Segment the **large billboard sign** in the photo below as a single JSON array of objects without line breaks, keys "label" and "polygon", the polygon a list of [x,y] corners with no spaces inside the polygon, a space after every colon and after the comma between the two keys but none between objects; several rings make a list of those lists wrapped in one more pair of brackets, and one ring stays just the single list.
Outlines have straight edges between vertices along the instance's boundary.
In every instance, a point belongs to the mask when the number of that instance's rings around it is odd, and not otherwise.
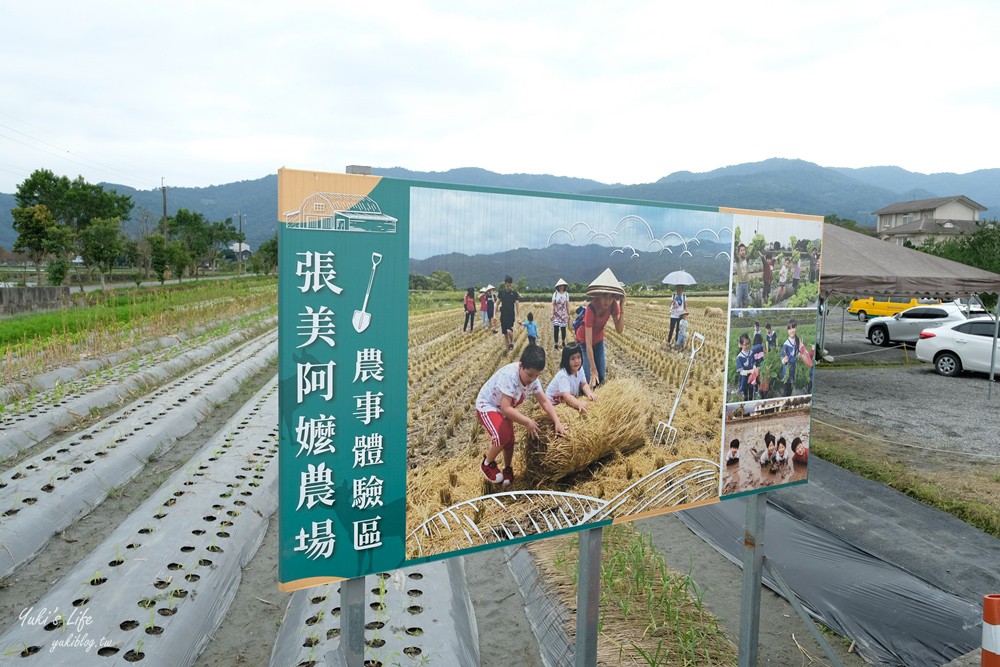
[{"label": "large billboard sign", "polygon": [[813,216],[428,183],[366,176],[281,169],[279,175],[280,587],[289,590],[396,568],[407,564],[685,508],[806,480],[812,364],[822,220]]}]

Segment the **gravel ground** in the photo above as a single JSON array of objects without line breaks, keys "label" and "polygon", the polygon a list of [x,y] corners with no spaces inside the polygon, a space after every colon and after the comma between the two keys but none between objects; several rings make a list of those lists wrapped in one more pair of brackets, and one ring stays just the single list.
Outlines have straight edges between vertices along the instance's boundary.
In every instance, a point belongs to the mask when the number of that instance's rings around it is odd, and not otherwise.
[{"label": "gravel ground", "polygon": [[[827,324],[826,349],[834,358],[833,363],[817,365],[814,401],[814,419],[831,418],[864,426],[866,432],[915,451],[925,447],[974,455],[981,460],[1000,460],[1000,443],[995,435],[1000,429],[1000,384],[990,383],[987,375],[966,373],[952,378],[937,375],[931,364],[917,361],[912,347],[877,348],[864,338],[864,325],[848,317],[842,329],[839,313],[835,310]],[[871,366],[859,368],[858,364]]]}]

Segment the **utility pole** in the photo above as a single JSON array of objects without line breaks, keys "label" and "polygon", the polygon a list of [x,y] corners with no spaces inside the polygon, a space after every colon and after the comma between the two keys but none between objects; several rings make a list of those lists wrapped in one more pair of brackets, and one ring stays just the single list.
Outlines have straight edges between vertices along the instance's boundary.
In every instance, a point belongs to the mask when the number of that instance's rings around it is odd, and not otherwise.
[{"label": "utility pole", "polygon": [[163,209],[161,221],[161,232],[165,239],[167,236],[167,208],[166,191],[164,177],[161,177],[161,183],[162,201]]},{"label": "utility pole", "polygon": [[240,237],[239,244],[239,273],[242,277],[243,273],[243,263],[244,259],[243,248],[244,241],[243,232],[243,222],[244,214],[240,213],[239,226],[239,233]]},{"label": "utility pole", "polygon": [[245,216],[240,210],[237,213],[239,229],[237,257],[238,265],[238,271],[239,275],[243,275],[243,246],[244,242],[243,233],[243,220]]}]

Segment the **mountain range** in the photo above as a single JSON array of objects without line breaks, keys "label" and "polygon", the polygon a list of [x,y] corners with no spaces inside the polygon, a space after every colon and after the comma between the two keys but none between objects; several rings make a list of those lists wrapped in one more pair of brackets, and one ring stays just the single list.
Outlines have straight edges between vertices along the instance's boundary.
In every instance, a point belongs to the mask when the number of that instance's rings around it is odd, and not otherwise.
[{"label": "mountain range", "polygon": [[[988,169],[962,174],[947,173],[923,174],[889,166],[854,168],[823,167],[805,160],[774,158],[759,162],[734,165],[702,173],[677,171],[653,183],[629,185],[601,183],[593,180],[543,174],[501,174],[477,168],[459,168],[441,172],[416,172],[399,167],[371,169],[374,175],[428,181],[564,193],[765,210],[776,209],[807,214],[834,215],[855,221],[863,227],[875,226],[871,212],[895,202],[963,194],[988,208],[980,219],[993,219],[1000,216],[1000,169]],[[167,213],[172,214],[179,208],[200,212],[213,222],[244,215],[244,232],[252,250],[274,235],[277,222],[277,174],[271,174],[258,179],[198,188],[167,188]],[[101,183],[105,187],[131,196],[135,205],[132,218],[158,220],[164,207],[161,190],[136,190],[127,186]],[[16,239],[10,211],[16,205],[13,195],[0,193],[0,246],[10,249]]]},{"label": "mountain range", "polygon": [[612,253],[607,246],[554,244],[544,249],[519,248],[491,254],[471,255],[456,253],[437,255],[421,260],[410,259],[410,273],[430,276],[435,270],[443,270],[452,275],[456,286],[482,285],[486,279],[495,280],[498,286],[503,275],[509,274],[516,280],[523,278],[529,287],[552,286],[561,278],[571,283],[588,283],[606,268],[610,268],[618,280],[627,284],[639,283],[651,285],[659,284],[664,275],[675,270],[683,269],[698,277],[699,284],[707,285],[727,284],[731,267],[729,257],[730,243],[703,241],[697,245],[691,244],[691,257],[682,258],[679,251],[667,253]]}]

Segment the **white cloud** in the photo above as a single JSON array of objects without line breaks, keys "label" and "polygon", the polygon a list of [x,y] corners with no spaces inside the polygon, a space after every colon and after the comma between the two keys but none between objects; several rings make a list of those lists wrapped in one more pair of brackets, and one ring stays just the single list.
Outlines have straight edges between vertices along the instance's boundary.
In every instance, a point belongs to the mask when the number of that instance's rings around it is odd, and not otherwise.
[{"label": "white cloud", "polygon": [[208,185],[261,177],[282,166],[339,171],[349,162],[437,171],[473,165],[501,172],[550,173],[624,183],[650,182],[676,170],[700,171],[777,156],[801,158],[831,167],[894,164],[919,172],[966,171],[997,166],[1000,76],[989,57],[1000,23],[1000,5],[982,0],[930,3],[875,0],[684,3],[510,2],[494,5],[425,1],[356,4],[294,0],[285,3],[104,0],[96,3],[19,3],[5,8],[6,39],[0,43],[0,59],[14,64],[0,82],[0,191],[9,192],[36,168],[139,187]]}]

